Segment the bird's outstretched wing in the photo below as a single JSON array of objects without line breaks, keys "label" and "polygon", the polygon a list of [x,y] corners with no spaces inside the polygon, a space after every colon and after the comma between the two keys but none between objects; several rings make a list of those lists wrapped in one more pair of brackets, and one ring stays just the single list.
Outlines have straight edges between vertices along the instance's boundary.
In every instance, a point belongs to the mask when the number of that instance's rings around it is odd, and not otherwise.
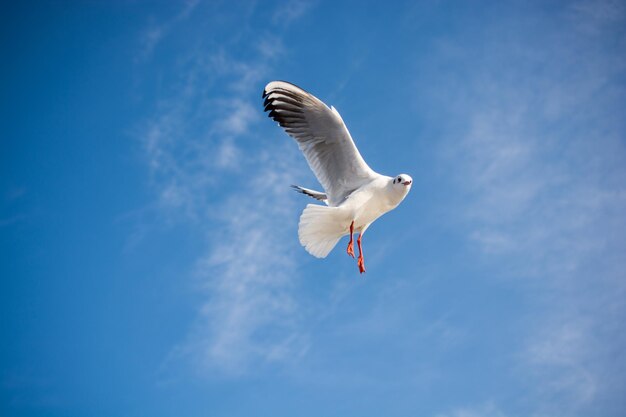
[{"label": "bird's outstretched wing", "polygon": [[328,198],[326,194],[313,190],[299,186],[295,185],[290,186],[298,192],[311,197],[315,199],[323,202],[327,204],[328,204]]},{"label": "bird's outstretched wing", "polygon": [[318,180],[326,192],[329,206],[337,206],[356,189],[369,182],[379,175],[366,164],[355,145],[340,115],[333,107],[329,107],[313,95],[294,85],[283,81],[273,81],[266,85],[263,94],[265,111],[269,111],[269,117],[276,121],[291,136],[295,139]]}]

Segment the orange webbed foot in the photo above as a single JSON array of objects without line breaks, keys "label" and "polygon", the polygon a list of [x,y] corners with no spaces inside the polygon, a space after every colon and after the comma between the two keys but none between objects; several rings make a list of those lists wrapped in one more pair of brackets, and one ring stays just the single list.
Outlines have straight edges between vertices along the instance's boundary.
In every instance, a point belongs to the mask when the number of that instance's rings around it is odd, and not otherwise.
[{"label": "orange webbed foot", "polygon": [[353,258],[355,258],[354,247],[352,240],[351,240],[348,245],[347,250],[346,249],[347,254]]},{"label": "orange webbed foot", "polygon": [[363,233],[362,231],[357,240],[357,243],[359,251],[358,264],[358,265],[360,273],[361,274],[367,271],[366,270],[364,264],[364,260],[363,251],[361,243]]},{"label": "orange webbed foot", "polygon": [[363,257],[359,257],[358,259],[358,263],[359,271],[361,274],[365,272],[366,272],[366,270],[364,264],[364,259]]},{"label": "orange webbed foot", "polygon": [[350,238],[347,249],[346,250],[347,254],[353,258],[355,257],[353,239],[354,222],[353,220],[350,226]]}]

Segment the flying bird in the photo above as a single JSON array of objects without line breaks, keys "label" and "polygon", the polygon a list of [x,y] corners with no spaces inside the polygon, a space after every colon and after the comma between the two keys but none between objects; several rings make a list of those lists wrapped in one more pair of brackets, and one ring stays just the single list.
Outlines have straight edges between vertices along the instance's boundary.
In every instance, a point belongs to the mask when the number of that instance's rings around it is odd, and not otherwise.
[{"label": "flying bird", "polygon": [[323,188],[322,192],[294,185],[295,190],[326,204],[308,204],[300,216],[298,234],[300,243],[312,255],[319,258],[325,258],[343,236],[350,235],[346,253],[354,258],[353,235],[358,232],[358,267],[361,274],[365,272],[362,238],[364,233],[377,218],[398,206],[410,191],[412,178],[405,173],[392,177],[382,175],[372,170],[363,159],[339,113],[333,106],[329,107],[318,98],[291,83],[280,81],[273,81],[267,84],[263,92],[264,110],[269,112],[268,116],[278,123],[297,143],[313,172]]}]

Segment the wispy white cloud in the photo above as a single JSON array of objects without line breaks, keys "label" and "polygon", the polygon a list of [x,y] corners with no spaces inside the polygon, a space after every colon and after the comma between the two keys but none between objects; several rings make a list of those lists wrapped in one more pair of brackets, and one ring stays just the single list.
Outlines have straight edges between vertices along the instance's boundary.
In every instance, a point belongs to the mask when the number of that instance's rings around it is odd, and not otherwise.
[{"label": "wispy white cloud", "polygon": [[573,3],[568,12],[570,16],[578,28],[583,31],[590,34],[596,35],[603,31],[607,26],[618,25],[623,20],[626,13],[626,7],[623,2],[616,0],[581,0]]},{"label": "wispy white cloud", "polygon": [[[283,146],[282,150],[272,149],[257,160],[261,168],[246,175],[243,181],[244,189],[231,195],[225,203],[217,207],[221,228],[213,230],[209,252],[197,263],[197,274],[206,287],[208,297],[188,342],[181,349],[205,369],[218,368],[233,374],[244,372],[250,364],[295,360],[307,350],[307,336],[299,328],[300,311],[293,292],[298,282],[294,259],[293,231],[296,221],[285,222],[296,209],[286,194],[289,190],[284,185],[284,172],[296,172],[293,162],[294,153]],[[275,158],[275,151],[280,151],[282,158]]]},{"label": "wispy white cloud", "polygon": [[137,55],[135,61],[140,62],[150,58],[157,47],[178,24],[189,18],[200,2],[200,0],[188,0],[183,2],[183,6],[178,13],[166,20],[158,22],[153,21],[148,26],[140,35],[139,40],[140,47]]},{"label": "wispy white cloud", "polygon": [[1,218],[0,219],[0,227],[4,227],[12,225],[23,220],[27,218],[26,214],[17,214],[9,217]]},{"label": "wispy white cloud", "polygon": [[[626,232],[626,223],[619,213],[626,213],[625,182],[613,182],[618,178],[626,179],[626,172],[616,164],[619,160],[626,161],[626,154],[613,141],[612,136],[593,136],[595,132],[573,133],[558,145],[549,142],[537,132],[532,131],[534,112],[530,111],[520,121],[508,119],[520,103],[512,102],[484,121],[482,113],[475,116],[479,121],[464,141],[467,163],[460,171],[468,191],[465,202],[468,223],[472,229],[468,235],[486,255],[508,267],[516,277],[533,280],[529,285],[543,287],[548,301],[541,308],[549,316],[531,320],[526,359],[535,379],[538,395],[543,399],[541,415],[569,413],[576,416],[580,409],[593,404],[599,390],[611,389],[605,382],[609,373],[621,372],[611,368],[610,354],[602,349],[593,349],[600,339],[610,346],[625,346],[623,340],[611,334],[599,334],[593,330],[602,322],[616,323],[624,312],[606,312],[601,308],[608,299],[614,304],[626,288],[623,280],[626,264],[614,256],[626,247],[624,238],[613,234],[614,229]],[[484,125],[503,126],[502,130],[483,129]],[[593,150],[583,144],[588,140],[596,141]],[[567,314],[561,314],[564,302],[574,304],[567,307]],[[579,309],[591,313],[586,318],[575,312]],[[560,155],[554,155],[551,146],[558,146]],[[586,291],[595,284],[595,292]]]},{"label": "wispy white cloud", "polygon": [[226,169],[237,170],[239,167],[239,162],[242,157],[242,153],[234,144],[232,140],[227,138],[222,141],[216,153],[216,163],[219,168]]},{"label": "wispy white cloud", "polygon": [[150,23],[146,29],[140,34],[139,39],[140,48],[136,57],[136,61],[142,61],[150,58],[156,48],[159,44],[179,23],[184,21],[189,17],[200,2],[200,0],[188,0],[183,2],[183,6],[178,13],[166,20],[158,22],[154,21]]},{"label": "wispy white cloud", "polygon": [[259,43],[257,48],[263,57],[267,59],[275,59],[281,57],[285,52],[285,47],[283,43],[282,39],[275,36],[267,36],[260,39]]},{"label": "wispy white cloud", "polygon": [[288,0],[290,1],[283,2],[276,10],[273,15],[273,23],[278,24],[288,25],[294,22],[300,18],[311,8],[313,1],[305,0]]},{"label": "wispy white cloud", "polygon": [[[580,316],[565,315],[557,318],[551,317],[549,322],[531,341],[527,349],[526,363],[533,364],[532,370],[538,378],[544,381],[540,394],[546,400],[539,408],[539,413],[549,415],[554,412],[561,413],[565,411],[569,414],[573,413],[579,406],[587,403],[593,399],[599,386],[597,376],[585,361],[591,356],[598,346],[594,346],[596,341],[591,338],[592,332],[589,327],[592,321]],[[558,398],[558,407],[556,404],[555,397]]]},{"label": "wispy white cloud", "polygon": [[[535,302],[536,314],[527,318],[524,343],[520,348],[519,375],[531,385],[536,401],[534,411],[537,415],[583,415],[596,407],[618,380],[623,385],[624,366],[613,363],[616,352],[626,347],[626,340],[607,329],[617,329],[626,312],[622,299],[626,291],[624,276],[626,261],[619,255],[626,247],[626,173],[623,119],[616,109],[626,101],[622,83],[626,60],[622,54],[618,57],[611,48],[624,45],[625,33],[605,24],[600,30],[612,30],[616,43],[600,49],[588,32],[578,30],[581,21],[571,22],[571,14],[594,22],[625,18],[612,2],[593,3],[604,10],[589,10],[590,3],[576,3],[559,22],[542,21],[535,15],[533,25],[541,28],[536,38],[520,39],[514,35],[483,46],[484,57],[471,61],[480,63],[476,68],[466,67],[465,89],[452,88],[453,140],[445,144],[446,161],[454,165],[461,197],[454,207],[463,218],[456,217],[478,256],[487,261],[498,275],[519,279],[513,284],[541,295]],[[464,52],[448,45],[442,52],[464,63]],[[494,33],[509,33],[498,25]],[[515,25],[522,25],[523,19],[516,18]]]},{"label": "wispy white cloud", "polygon": [[4,191],[2,196],[0,199],[0,228],[10,226],[28,219],[29,215],[25,212],[18,211],[16,206],[27,194],[26,188],[22,187],[12,187]]},{"label": "wispy white cloud", "polygon": [[492,400],[488,402],[477,406],[473,406],[463,407],[456,408],[444,414],[437,415],[437,417],[507,417],[501,410]]},{"label": "wispy white cloud", "polygon": [[21,198],[26,195],[26,188],[24,187],[13,187],[9,189],[4,193],[4,200],[8,202],[12,202]]},{"label": "wispy white cloud", "polygon": [[[249,39],[234,32],[232,43],[245,42],[253,55],[244,59],[235,57],[220,46],[208,42],[184,52],[171,93],[160,98],[153,117],[144,123],[140,135],[162,212],[181,221],[191,221],[206,233],[206,250],[199,252],[194,273],[201,292],[206,298],[199,307],[198,316],[185,339],[173,349],[168,361],[182,360],[192,363],[201,374],[216,372],[238,375],[247,371],[251,366],[294,360],[307,350],[307,336],[300,328],[301,313],[295,293],[298,282],[297,269],[292,260],[292,251],[296,246],[293,231],[296,226],[295,209],[290,203],[287,174],[296,175],[302,165],[295,146],[284,139],[268,142],[261,153],[258,144],[264,140],[253,130],[261,119],[260,84],[277,56],[282,55],[282,43],[276,34]],[[254,152],[246,151],[251,144]]]},{"label": "wispy white cloud", "polygon": [[[216,102],[217,105],[224,109],[225,116],[223,120],[218,121],[216,125],[220,131],[227,135],[231,135],[235,136],[247,133],[249,128],[252,123],[260,119],[259,110],[258,106],[254,106],[250,103],[244,100],[237,98]],[[245,85],[247,80],[242,80]]]}]

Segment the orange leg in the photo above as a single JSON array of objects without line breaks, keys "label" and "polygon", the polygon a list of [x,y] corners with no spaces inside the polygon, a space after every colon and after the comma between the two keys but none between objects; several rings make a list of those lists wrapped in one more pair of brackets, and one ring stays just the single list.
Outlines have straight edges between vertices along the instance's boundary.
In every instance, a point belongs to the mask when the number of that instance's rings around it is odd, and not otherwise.
[{"label": "orange leg", "polygon": [[355,256],[354,251],[353,238],[354,222],[353,220],[350,226],[350,239],[348,244],[347,251],[346,249],[348,255],[354,258]]},{"label": "orange leg", "polygon": [[365,266],[364,265],[364,261],[363,252],[361,244],[362,232],[357,239],[357,244],[359,252],[358,263],[359,270],[361,274],[365,272],[366,272]]}]

